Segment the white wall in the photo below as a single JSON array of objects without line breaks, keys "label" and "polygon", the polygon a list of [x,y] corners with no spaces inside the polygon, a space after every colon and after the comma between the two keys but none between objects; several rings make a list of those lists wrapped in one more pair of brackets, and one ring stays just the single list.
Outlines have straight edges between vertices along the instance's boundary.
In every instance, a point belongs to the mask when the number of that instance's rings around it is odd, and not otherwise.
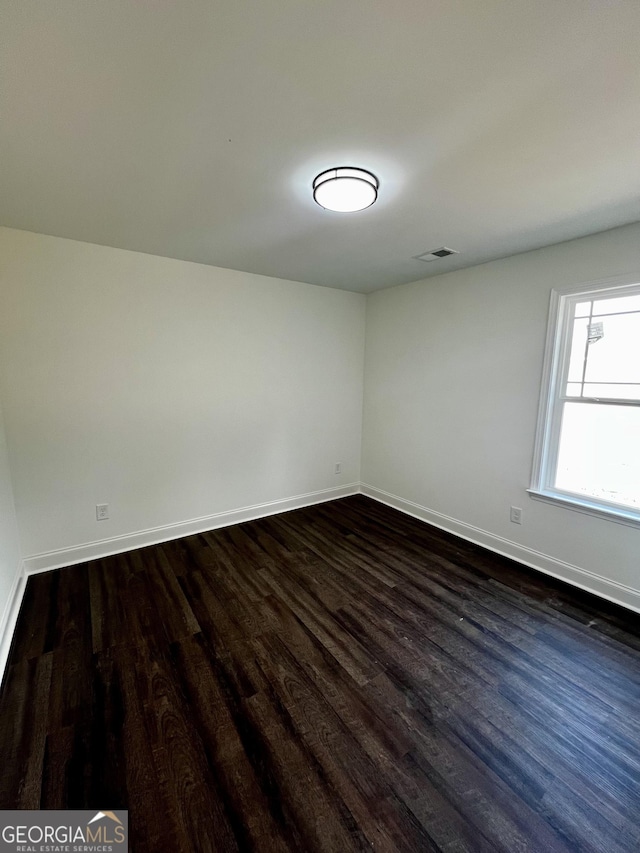
[{"label": "white wall", "polygon": [[[360,295],[0,228],[0,387],[23,556],[46,554],[39,566],[64,562],[69,548],[127,534],[356,483],[359,479],[365,298]],[[368,296],[362,479],[375,495],[441,525],[612,598],[640,608],[640,530],[535,501],[528,494],[550,289],[640,269],[640,224],[593,236]],[[0,611],[19,560],[4,444],[0,439],[0,501],[3,528],[0,555]],[[95,522],[95,503],[110,503],[111,520]],[[509,505],[524,507],[523,526],[509,523]],[[342,475],[333,474],[334,462],[343,462]]]},{"label": "white wall", "polygon": [[[640,530],[531,499],[526,492],[530,479],[550,293],[551,289],[635,271],[640,275],[640,224],[630,226],[377,293],[368,296],[363,449],[363,480],[381,497],[464,535],[640,609]],[[508,518],[511,504],[524,508],[522,527],[512,524]],[[389,494],[418,505],[402,504]]]},{"label": "white wall", "polygon": [[[11,596],[20,566],[20,550],[9,464],[5,435],[2,408],[0,403],[0,651],[2,647],[3,630],[8,618],[8,609],[11,603]],[[0,660],[0,674],[4,665]]]},{"label": "white wall", "polygon": [[[358,482],[360,458],[365,298],[356,294],[7,229],[0,229],[0,384],[24,557]],[[110,503],[110,521],[95,521],[95,504]],[[342,474],[334,475],[334,463],[342,462]]]}]

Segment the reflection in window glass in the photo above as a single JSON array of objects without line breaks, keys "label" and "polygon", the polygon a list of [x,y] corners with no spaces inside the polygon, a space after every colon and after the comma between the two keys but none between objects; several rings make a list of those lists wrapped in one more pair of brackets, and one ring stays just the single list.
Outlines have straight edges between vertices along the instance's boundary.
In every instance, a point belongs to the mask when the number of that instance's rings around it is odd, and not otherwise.
[{"label": "reflection in window glass", "polygon": [[574,319],[570,356],[568,376],[568,381],[573,382],[582,382],[586,350],[588,319]]},{"label": "reflection in window glass", "polygon": [[640,381],[640,312],[603,317],[601,321],[604,333],[602,338],[588,346],[585,381],[602,383],[615,382],[631,383]]}]

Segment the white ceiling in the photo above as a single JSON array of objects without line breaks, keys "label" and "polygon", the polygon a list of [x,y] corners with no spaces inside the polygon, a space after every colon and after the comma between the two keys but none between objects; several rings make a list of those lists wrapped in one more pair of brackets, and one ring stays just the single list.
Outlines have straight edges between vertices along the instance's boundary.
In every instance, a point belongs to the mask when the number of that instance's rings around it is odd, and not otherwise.
[{"label": "white ceiling", "polygon": [[[49,234],[351,290],[370,291],[601,230],[640,219],[640,2],[634,0],[146,0],[0,0],[0,224]],[[325,212],[311,200],[311,181],[318,171],[337,165],[359,165],[380,177],[379,202],[359,214]],[[446,244],[461,254],[427,264],[411,257]]]}]

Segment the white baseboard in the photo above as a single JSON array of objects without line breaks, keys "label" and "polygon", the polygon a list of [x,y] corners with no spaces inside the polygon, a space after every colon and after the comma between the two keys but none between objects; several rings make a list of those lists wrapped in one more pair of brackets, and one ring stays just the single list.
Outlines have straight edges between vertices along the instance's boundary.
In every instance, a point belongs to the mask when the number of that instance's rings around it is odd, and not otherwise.
[{"label": "white baseboard", "polygon": [[591,593],[632,610],[640,613],[640,591],[519,544],[490,533],[484,530],[363,483],[360,490],[362,494],[407,514],[483,547]]},{"label": "white baseboard", "polygon": [[61,549],[29,556],[24,559],[24,569],[27,576],[108,556],[186,536],[240,523],[340,498],[359,493],[359,483],[353,483],[345,486],[321,490],[284,499],[263,503],[163,526],[157,527]]},{"label": "white baseboard", "polygon": [[18,564],[14,578],[0,622],[0,685],[3,678],[16,625],[26,585],[26,578],[22,561]]}]

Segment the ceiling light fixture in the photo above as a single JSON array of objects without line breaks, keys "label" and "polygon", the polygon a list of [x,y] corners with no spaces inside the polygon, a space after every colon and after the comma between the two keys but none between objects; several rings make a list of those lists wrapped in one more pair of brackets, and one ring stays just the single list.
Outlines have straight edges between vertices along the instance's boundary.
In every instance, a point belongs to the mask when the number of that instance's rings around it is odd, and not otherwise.
[{"label": "ceiling light fixture", "polygon": [[363,169],[351,167],[340,167],[330,169],[319,174],[313,181],[313,198],[322,207],[329,210],[340,212],[353,212],[365,209],[373,204],[377,198],[379,183],[377,178],[371,173]]}]

